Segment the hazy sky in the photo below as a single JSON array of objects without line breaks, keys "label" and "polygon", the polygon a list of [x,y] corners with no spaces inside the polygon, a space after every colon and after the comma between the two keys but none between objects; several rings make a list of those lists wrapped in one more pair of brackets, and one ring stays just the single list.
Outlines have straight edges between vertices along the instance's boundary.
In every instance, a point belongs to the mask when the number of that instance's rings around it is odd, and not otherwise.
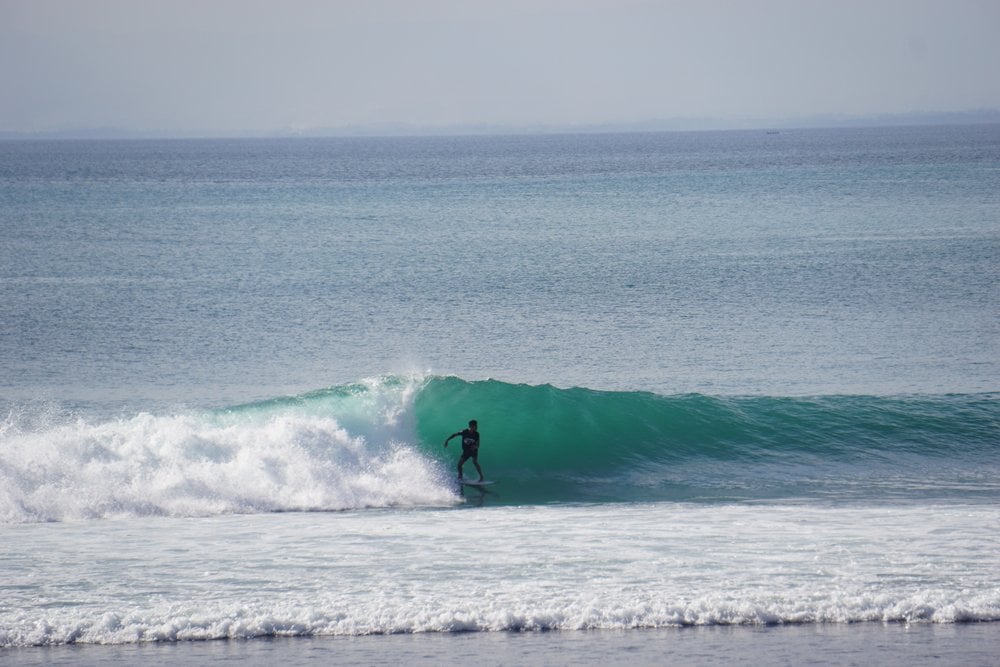
[{"label": "hazy sky", "polygon": [[687,117],[780,118],[830,113],[860,114],[1000,108],[1000,0],[55,0],[0,0],[0,131],[28,131],[112,127],[135,130],[218,131],[307,129],[362,124],[583,124]]}]

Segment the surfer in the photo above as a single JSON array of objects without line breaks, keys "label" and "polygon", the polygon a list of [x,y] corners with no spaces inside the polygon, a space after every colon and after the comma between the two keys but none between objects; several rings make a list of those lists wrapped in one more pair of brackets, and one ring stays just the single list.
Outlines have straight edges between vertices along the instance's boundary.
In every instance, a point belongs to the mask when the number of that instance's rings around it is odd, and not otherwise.
[{"label": "surfer", "polygon": [[450,435],[444,442],[444,447],[447,448],[449,442],[453,437],[461,436],[462,448],[462,454],[458,462],[457,470],[460,481],[463,476],[462,469],[464,464],[467,460],[471,459],[480,477],[478,481],[484,481],[484,476],[482,470],[478,462],[478,452],[480,439],[480,435],[478,431],[478,425],[476,420],[470,420],[468,428]]}]

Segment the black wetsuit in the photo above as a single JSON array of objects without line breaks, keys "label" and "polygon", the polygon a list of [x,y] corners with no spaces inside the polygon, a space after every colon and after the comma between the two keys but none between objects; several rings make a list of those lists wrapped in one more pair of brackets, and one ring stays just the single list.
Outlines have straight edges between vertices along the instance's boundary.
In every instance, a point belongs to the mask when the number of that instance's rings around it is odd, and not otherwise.
[{"label": "black wetsuit", "polygon": [[477,428],[471,427],[453,434],[445,440],[444,446],[447,447],[449,441],[454,437],[461,436],[462,444],[462,454],[459,459],[457,468],[458,478],[462,479],[462,474],[463,464],[470,459],[472,460],[481,480],[483,479],[483,473],[478,461],[478,453],[480,441],[480,435]]},{"label": "black wetsuit", "polygon": [[474,457],[478,452],[480,439],[480,435],[478,431],[474,431],[470,429],[466,429],[461,432],[463,455],[465,457]]}]

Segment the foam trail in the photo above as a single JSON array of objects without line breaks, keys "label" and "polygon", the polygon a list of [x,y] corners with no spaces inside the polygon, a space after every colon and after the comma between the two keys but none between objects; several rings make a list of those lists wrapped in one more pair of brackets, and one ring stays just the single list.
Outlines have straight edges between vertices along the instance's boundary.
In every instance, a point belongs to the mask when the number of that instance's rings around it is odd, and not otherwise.
[{"label": "foam trail", "polygon": [[321,510],[417,505],[447,505],[456,501],[439,463],[421,453],[405,435],[399,419],[374,419],[369,412],[365,433],[349,432],[340,420],[315,408],[299,409],[269,405],[211,414],[139,415],[95,424],[82,419],[43,426],[20,424],[15,416],[9,416],[0,433],[0,522],[12,523],[134,516],[204,516],[227,513]]}]

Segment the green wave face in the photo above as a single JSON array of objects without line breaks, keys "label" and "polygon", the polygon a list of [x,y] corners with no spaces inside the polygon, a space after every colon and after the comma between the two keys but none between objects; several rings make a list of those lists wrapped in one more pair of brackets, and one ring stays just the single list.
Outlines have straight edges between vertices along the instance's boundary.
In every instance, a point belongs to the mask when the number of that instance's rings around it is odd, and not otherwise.
[{"label": "green wave face", "polygon": [[431,454],[453,464],[458,451],[440,449],[445,437],[465,427],[468,419],[478,419],[482,442],[479,458],[487,477],[501,480],[509,498],[526,501],[551,500],[723,499],[868,492],[892,496],[931,490],[947,493],[949,489],[988,493],[997,491],[982,472],[997,461],[999,404],[995,395],[894,398],[855,396],[807,398],[764,397],[720,398],[697,395],[665,396],[641,392],[615,392],[508,384],[493,380],[472,382],[456,378],[430,378],[414,399],[417,436]]},{"label": "green wave face", "polygon": [[671,458],[685,453],[694,454],[703,442],[697,435],[709,429],[713,400],[702,397],[671,399],[653,394],[600,392],[582,388],[560,389],[547,385],[538,386],[514,385],[496,381],[468,382],[455,378],[432,379],[415,400],[419,439],[430,444],[464,427],[469,419],[477,419],[482,439],[481,451],[504,469],[543,472],[601,473],[639,458]]}]

